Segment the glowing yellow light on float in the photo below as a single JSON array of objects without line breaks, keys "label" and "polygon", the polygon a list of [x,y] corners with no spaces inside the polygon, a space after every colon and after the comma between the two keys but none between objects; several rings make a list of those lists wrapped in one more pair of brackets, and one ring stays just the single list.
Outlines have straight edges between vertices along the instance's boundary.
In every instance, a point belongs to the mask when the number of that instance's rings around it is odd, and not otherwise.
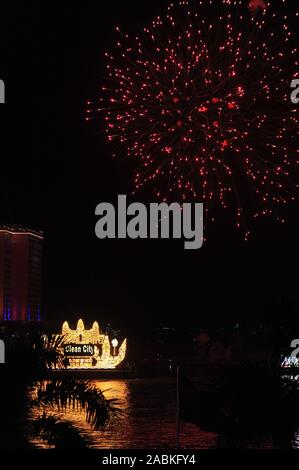
[{"label": "glowing yellow light on float", "polygon": [[[91,329],[85,329],[84,323],[82,319],[80,319],[75,330],[71,329],[67,321],[64,322],[62,326],[62,334],[64,337],[64,343],[62,349],[68,361],[67,367],[70,369],[114,369],[124,360],[126,353],[126,349],[127,343],[126,338],[121,344],[117,353],[117,348],[119,344],[118,340],[115,338],[110,342],[108,335],[101,333],[98,322],[94,322]],[[80,355],[80,351],[92,351],[92,354]],[[67,352],[70,351],[79,351],[78,354],[70,356]],[[76,347],[74,348],[66,348],[70,344]],[[92,345],[92,348],[85,347],[85,345]],[[113,349],[111,354],[111,344]]]},{"label": "glowing yellow light on float", "polygon": [[116,349],[118,345],[118,341],[115,337],[111,342],[113,349],[113,356],[116,356]]}]

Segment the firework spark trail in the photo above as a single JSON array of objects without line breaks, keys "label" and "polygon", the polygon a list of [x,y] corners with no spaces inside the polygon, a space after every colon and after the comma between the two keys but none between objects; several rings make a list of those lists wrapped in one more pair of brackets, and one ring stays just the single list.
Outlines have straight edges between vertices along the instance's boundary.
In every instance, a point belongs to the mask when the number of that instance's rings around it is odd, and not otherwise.
[{"label": "firework spark trail", "polygon": [[265,0],[250,0],[249,5],[249,10],[254,14],[259,10],[265,10],[267,7],[265,2],[263,1]]},{"label": "firework spark trail", "polygon": [[[221,9],[216,1],[185,0],[170,4],[166,16],[157,17],[149,27],[144,28],[142,35],[132,39],[117,28],[119,36],[114,53],[106,53],[109,87],[103,87],[100,103],[88,102],[87,119],[92,119],[104,112],[108,140],[114,143],[116,150],[136,160],[135,191],[150,185],[159,200],[196,200],[205,202],[206,222],[213,219],[219,208],[235,210],[237,227],[246,227],[248,219],[275,213],[274,208],[295,199],[298,193],[297,177],[299,167],[298,132],[298,109],[290,102],[290,84],[292,79],[298,76],[298,51],[284,11],[285,0],[281,0],[278,8],[269,3],[266,9],[260,7],[258,14],[252,16],[243,1],[222,0]],[[250,232],[245,229],[245,239]],[[282,217],[276,216],[282,223]]]}]

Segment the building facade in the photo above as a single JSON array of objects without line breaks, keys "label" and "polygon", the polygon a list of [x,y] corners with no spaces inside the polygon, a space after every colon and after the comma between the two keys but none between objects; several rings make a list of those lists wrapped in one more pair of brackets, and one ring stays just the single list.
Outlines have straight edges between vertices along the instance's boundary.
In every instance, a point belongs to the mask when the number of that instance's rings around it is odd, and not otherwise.
[{"label": "building facade", "polygon": [[41,288],[42,266],[42,252],[43,234],[22,228],[0,227],[0,321],[41,321]]}]

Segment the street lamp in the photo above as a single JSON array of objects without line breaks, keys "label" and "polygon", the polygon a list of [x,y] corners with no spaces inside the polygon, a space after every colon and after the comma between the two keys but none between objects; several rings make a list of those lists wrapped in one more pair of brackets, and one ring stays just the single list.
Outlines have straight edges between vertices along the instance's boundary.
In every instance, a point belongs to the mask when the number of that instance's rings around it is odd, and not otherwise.
[{"label": "street lamp", "polygon": [[118,345],[118,341],[115,337],[111,342],[113,349],[113,356],[116,356],[116,349]]}]

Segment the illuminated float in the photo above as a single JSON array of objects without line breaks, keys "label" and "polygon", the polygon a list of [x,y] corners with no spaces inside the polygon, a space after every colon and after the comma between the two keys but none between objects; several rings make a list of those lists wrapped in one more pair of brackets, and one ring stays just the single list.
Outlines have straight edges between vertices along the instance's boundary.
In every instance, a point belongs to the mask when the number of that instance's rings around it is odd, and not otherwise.
[{"label": "illuminated float", "polygon": [[295,368],[293,367],[299,368],[299,358],[295,356],[284,356],[281,363],[281,367],[288,369],[289,368]]},{"label": "illuminated float", "polygon": [[62,352],[65,358],[68,369],[114,369],[125,359],[127,342],[125,338],[118,349],[118,342],[115,338],[110,342],[108,335],[100,333],[99,323],[94,322],[92,328],[87,331],[81,318],[77,324],[77,328],[73,331],[69,326],[68,322],[64,321],[62,328],[63,341]]}]

